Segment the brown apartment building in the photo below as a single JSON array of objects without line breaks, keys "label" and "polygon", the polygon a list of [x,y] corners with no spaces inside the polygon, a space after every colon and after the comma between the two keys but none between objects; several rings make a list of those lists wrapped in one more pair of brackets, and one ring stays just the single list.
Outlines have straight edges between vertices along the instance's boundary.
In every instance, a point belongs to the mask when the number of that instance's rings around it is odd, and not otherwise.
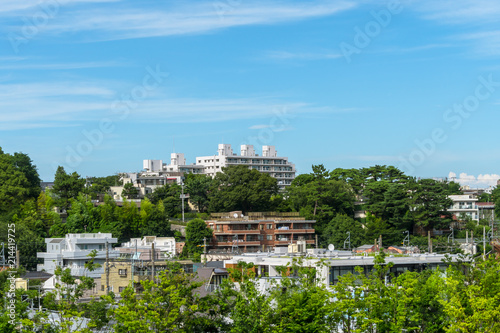
[{"label": "brown apartment building", "polygon": [[285,247],[300,240],[304,240],[308,246],[314,246],[315,240],[314,220],[306,220],[297,213],[293,212],[254,212],[244,216],[241,211],[235,211],[224,213],[215,213],[211,214],[211,219],[206,221],[207,225],[212,229],[214,235],[211,241],[207,244],[210,251],[221,252],[244,252],[271,251],[276,247]]}]

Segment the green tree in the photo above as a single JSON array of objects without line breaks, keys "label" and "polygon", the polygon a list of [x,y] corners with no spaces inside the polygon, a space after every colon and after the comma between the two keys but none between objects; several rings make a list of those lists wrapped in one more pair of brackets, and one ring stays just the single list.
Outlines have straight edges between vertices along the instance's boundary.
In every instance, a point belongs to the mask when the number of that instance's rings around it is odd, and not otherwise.
[{"label": "green tree", "polygon": [[133,288],[128,287],[121,293],[122,299],[114,306],[110,308],[115,320],[114,331],[118,333],[127,332],[187,332],[218,332],[218,320],[212,316],[213,307],[208,307],[214,304],[204,298],[200,298],[194,291],[203,284],[193,280],[194,276],[183,271],[179,264],[172,263],[167,269],[159,273],[155,281],[150,280],[140,281],[144,291],[139,295],[134,292]]},{"label": "green tree", "polygon": [[323,165],[313,166],[313,173],[306,177],[300,177],[298,181],[293,181],[287,193],[288,199],[287,199],[293,211],[300,211],[301,215],[308,219],[316,220],[315,228],[317,233],[323,234],[324,229],[333,218],[338,214],[344,214],[350,216],[354,216],[354,204],[355,196],[350,186],[343,181],[334,179],[330,179],[330,175]]},{"label": "green tree", "polygon": [[416,225],[428,230],[444,228],[448,227],[451,220],[451,215],[447,210],[452,204],[452,200],[448,198],[446,192],[438,181],[431,179],[422,179],[413,183],[410,188],[411,190],[410,198],[411,212],[415,221]]},{"label": "green tree", "polygon": [[212,239],[213,233],[212,229],[208,228],[207,224],[202,219],[196,218],[188,222],[186,229],[186,244],[182,251],[186,251],[190,255],[194,257],[198,262],[200,257],[203,252],[204,238],[206,238],[207,243]]},{"label": "green tree", "polygon": [[24,174],[29,184],[28,191],[29,191],[28,196],[31,198],[36,199],[39,195],[41,191],[41,180],[38,173],[37,168],[33,163],[33,162],[27,154],[21,153],[15,153],[12,157],[12,162],[16,168]]},{"label": "green tree", "polygon": [[135,199],[138,197],[139,191],[130,181],[129,183],[127,183],[123,186],[122,197],[128,199]]},{"label": "green tree", "polygon": [[326,227],[323,232],[323,237],[325,237],[325,242],[328,244],[333,244],[337,250],[338,249],[344,248],[344,244],[347,248],[348,244],[344,241],[348,238],[348,231],[350,234],[350,247],[351,249],[356,247],[362,245],[365,237],[363,229],[361,223],[346,215],[337,214],[329,223]]},{"label": "green tree", "polygon": [[85,188],[84,192],[88,195],[90,195],[90,198],[94,200],[97,199],[103,199],[105,195],[107,195],[109,191],[111,186],[119,186],[123,184],[123,180],[120,179],[120,175],[110,175],[112,176],[100,177],[93,177],[89,178],[89,187]]},{"label": "green tree", "polygon": [[152,204],[149,200],[146,199],[141,202],[141,206],[140,217],[141,218],[140,231],[142,236],[148,236],[155,235],[161,237],[172,236],[173,234],[170,228],[170,224],[169,219],[162,201],[158,202],[157,205]]},{"label": "green tree", "polygon": [[3,153],[2,149],[0,147],[0,213],[8,213],[13,211],[19,207],[30,195],[30,183],[23,172],[14,164],[14,159],[11,155]]},{"label": "green tree", "polygon": [[76,199],[79,193],[84,190],[85,183],[85,179],[82,179],[78,173],[74,172],[71,174],[67,174],[63,166],[59,166],[56,172],[55,177],[53,189],[51,193],[55,195],[58,206],[64,209],[68,209],[70,205],[70,199]]},{"label": "green tree", "polygon": [[270,198],[278,193],[278,189],[277,180],[265,173],[262,173],[256,170],[251,170],[244,166],[240,165],[238,166],[231,166],[223,168],[221,172],[216,174],[211,187],[211,195],[209,207],[209,211],[214,212],[229,211],[240,210],[244,212],[273,210]]},{"label": "green tree", "polygon": [[189,199],[197,208],[199,212],[206,212],[208,208],[209,204],[210,194],[210,188],[213,180],[210,176],[206,175],[198,174],[187,174],[184,182],[186,186],[186,193],[189,193],[190,198]]}]

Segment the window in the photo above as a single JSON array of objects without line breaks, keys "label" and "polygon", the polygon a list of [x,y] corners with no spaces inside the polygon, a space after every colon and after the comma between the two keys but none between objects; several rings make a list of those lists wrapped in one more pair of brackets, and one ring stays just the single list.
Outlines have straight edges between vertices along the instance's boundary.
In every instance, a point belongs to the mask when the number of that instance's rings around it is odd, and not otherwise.
[{"label": "window", "polygon": [[259,226],[260,230],[264,230],[264,224],[260,224]]},{"label": "window", "polygon": [[101,285],[101,291],[104,291],[105,290],[105,286],[103,285]]},{"label": "window", "polygon": [[120,286],[119,289],[120,294],[123,290],[124,292],[125,287]]},{"label": "window", "polygon": [[220,232],[221,230],[221,225],[219,224],[217,224],[216,227],[217,232]]},{"label": "window", "polygon": [[268,241],[272,241],[273,239],[273,235],[267,235],[267,239]]},{"label": "window", "polygon": [[119,269],[118,272],[119,275],[122,276],[126,276],[127,274],[127,269]]},{"label": "window", "polygon": [[268,230],[273,229],[273,225],[271,224],[267,224],[267,228]]}]

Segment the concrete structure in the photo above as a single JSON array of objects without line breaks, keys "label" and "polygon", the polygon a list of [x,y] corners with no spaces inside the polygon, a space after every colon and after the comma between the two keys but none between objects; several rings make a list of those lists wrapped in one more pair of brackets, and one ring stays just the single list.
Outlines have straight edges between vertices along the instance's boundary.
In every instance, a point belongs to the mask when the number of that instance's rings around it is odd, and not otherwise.
[{"label": "concrete structure", "polygon": [[[72,276],[87,276],[97,278],[104,272],[104,264],[106,256],[106,243],[108,247],[108,254],[109,258],[118,258],[119,252],[111,248],[112,244],[117,242],[117,238],[113,238],[111,233],[85,233],[83,234],[68,234],[63,238],[46,238],[45,241],[47,245],[47,252],[38,252],[36,257],[44,259],[44,264],[37,264],[37,271],[44,271],[54,275],[55,268],[60,265],[63,269],[70,268]],[[91,272],[84,268],[85,263],[89,261],[89,254],[94,250],[98,251],[94,261],[102,266]]]},{"label": "concrete structure", "polygon": [[124,243],[119,247],[115,248],[115,250],[119,250],[121,258],[130,258],[136,260],[151,260],[151,254],[152,246],[154,243],[155,255],[155,259],[158,260],[164,259],[165,260],[174,257],[176,254],[176,242],[174,237],[146,236],[142,238],[133,238],[128,242]]},{"label": "concrete structure", "polygon": [[241,145],[240,155],[234,154],[230,144],[219,144],[216,155],[196,157],[196,165],[204,167],[204,174],[213,176],[224,167],[231,165],[244,165],[251,169],[266,173],[272,177],[277,179],[279,188],[283,189],[290,185],[295,177],[295,165],[289,162],[287,157],[278,157],[275,146],[262,146],[262,156],[256,155],[253,145]]},{"label": "concrete structure", "polygon": [[472,195],[451,195],[447,197],[449,197],[453,202],[452,206],[448,208],[448,212],[455,216],[458,221],[464,216],[469,216],[472,220],[479,221],[479,213],[477,205],[478,198]]},{"label": "concrete structure", "polygon": [[[277,179],[279,189],[282,190],[289,186],[295,177],[295,165],[289,162],[287,157],[279,157],[274,146],[263,146],[261,156],[255,152],[253,145],[241,145],[240,155],[234,154],[230,144],[219,144],[218,149],[216,154],[208,156],[196,157],[196,162],[192,164],[187,164],[186,159],[183,153],[172,153],[169,164],[163,162],[163,160],[143,160],[143,171],[136,173],[126,173],[122,178],[123,184],[132,183],[137,189],[139,193],[137,198],[142,198],[151,193],[158,187],[171,183],[175,183],[179,184],[183,182],[184,175],[188,173],[209,175],[214,177],[217,172],[221,172],[224,167],[232,165],[244,165],[251,169],[268,174]],[[110,193],[116,201],[122,199],[121,195],[123,190],[123,186],[114,186],[110,188]]]},{"label": "concrete structure", "polygon": [[[234,256],[233,259],[224,261],[226,269],[237,267],[238,262],[254,263],[257,276],[266,277],[262,279],[263,292],[269,284],[265,280],[274,279],[279,279],[281,276],[277,268],[281,266],[290,266],[294,257],[303,259],[301,265],[305,267],[316,267],[318,281],[328,286],[336,284],[340,276],[348,273],[357,274],[354,267],[362,267],[365,274],[368,274],[374,267],[374,256],[353,256],[350,251],[328,251],[323,249],[323,254],[315,255],[311,249],[307,255],[300,255],[266,253],[256,254],[256,253]],[[389,269],[393,276],[397,276],[406,271],[420,271],[426,269],[446,268],[447,265],[442,261],[446,256],[443,254],[410,254],[412,255],[394,257],[390,256],[386,257],[385,261],[394,263],[394,266]],[[454,262],[458,259],[458,255],[449,255]],[[387,278],[388,280],[392,277],[388,274]],[[322,261],[325,265],[318,265]]]},{"label": "concrete structure", "polygon": [[214,235],[211,240],[207,240],[207,244],[212,252],[242,252],[273,251],[275,247],[288,247],[288,245],[300,241],[304,241],[306,245],[314,246],[315,242],[315,231],[313,226],[316,221],[312,220],[307,220],[299,216],[299,213],[274,213],[270,212],[264,213],[254,212],[244,216],[241,211],[224,213],[217,213],[211,214],[211,219],[206,221],[207,225],[214,231]]},{"label": "concrete structure", "polygon": [[[108,277],[105,271],[98,277],[100,277],[97,288],[97,295],[102,295],[106,294],[106,281],[109,281],[109,291],[114,292],[119,298],[119,294],[128,286],[133,282],[136,292],[142,292],[142,287],[140,281],[148,280],[152,279],[153,275],[156,276],[162,271],[170,269],[172,264],[175,263],[179,264],[184,271],[189,274],[196,272],[199,264],[194,264],[191,260],[186,260],[171,262],[164,260],[155,260],[153,265],[153,261],[147,260],[115,259],[110,263]],[[153,268],[154,266],[154,275],[153,272]]]}]

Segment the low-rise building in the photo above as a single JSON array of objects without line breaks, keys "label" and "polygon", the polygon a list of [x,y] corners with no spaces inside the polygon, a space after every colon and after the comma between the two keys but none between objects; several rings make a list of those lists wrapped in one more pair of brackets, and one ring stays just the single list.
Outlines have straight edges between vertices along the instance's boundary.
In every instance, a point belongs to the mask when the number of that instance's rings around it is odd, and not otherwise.
[{"label": "low-rise building", "polygon": [[288,245],[300,241],[305,241],[305,245],[315,246],[315,239],[314,220],[306,220],[297,213],[259,212],[250,212],[247,217],[240,211],[224,213],[217,213],[211,214],[211,218],[205,222],[213,231],[213,238],[208,241],[208,245],[212,252],[241,252],[274,251],[274,247],[288,247]]},{"label": "low-rise building", "polygon": [[449,207],[448,210],[457,220],[461,220],[463,216],[469,217],[473,220],[478,221],[479,219],[479,214],[477,204],[478,200],[476,196],[470,195],[450,195],[449,198],[453,201],[452,206]]},{"label": "low-rise building", "polygon": [[[106,255],[110,258],[118,258],[119,252],[112,249],[112,244],[117,242],[117,238],[112,237],[112,233],[83,233],[81,234],[66,234],[64,238],[46,238],[45,241],[47,245],[47,252],[37,252],[37,258],[43,259],[45,263],[37,265],[37,271],[44,271],[53,275],[57,266],[70,269],[73,276],[87,276],[97,278],[102,274]],[[93,262],[102,265],[95,270],[90,272],[84,266],[90,259],[89,254],[95,250],[96,254]]]},{"label": "low-rise building", "polygon": [[[327,286],[335,285],[339,281],[339,277],[349,273],[358,274],[355,267],[361,267],[364,274],[368,274],[374,269],[374,256],[353,256],[350,251],[324,251],[322,255],[313,255],[312,248],[307,255],[300,255],[265,253],[251,253],[234,256],[231,260],[224,260],[225,269],[235,269],[240,261],[254,264],[254,273],[262,278],[261,284],[264,290],[271,284],[265,282],[270,279],[278,279],[282,276],[280,267],[288,266],[290,267],[294,258],[302,260],[295,263],[304,267],[315,267],[317,280]],[[444,269],[449,265],[443,262],[445,254],[427,254],[411,254],[403,256],[387,256],[385,259],[386,263],[392,262],[393,266],[391,267],[387,276],[388,281],[393,276],[397,276],[407,271],[421,271],[425,269]],[[448,255],[453,262],[458,260],[458,255]]]},{"label": "low-rise building", "polygon": [[152,247],[154,244],[155,256],[155,260],[164,260],[172,258],[176,255],[176,241],[174,237],[145,236],[142,238],[133,238],[129,241],[114,249],[120,251],[120,257],[125,258],[131,258],[137,260],[151,260]]}]

